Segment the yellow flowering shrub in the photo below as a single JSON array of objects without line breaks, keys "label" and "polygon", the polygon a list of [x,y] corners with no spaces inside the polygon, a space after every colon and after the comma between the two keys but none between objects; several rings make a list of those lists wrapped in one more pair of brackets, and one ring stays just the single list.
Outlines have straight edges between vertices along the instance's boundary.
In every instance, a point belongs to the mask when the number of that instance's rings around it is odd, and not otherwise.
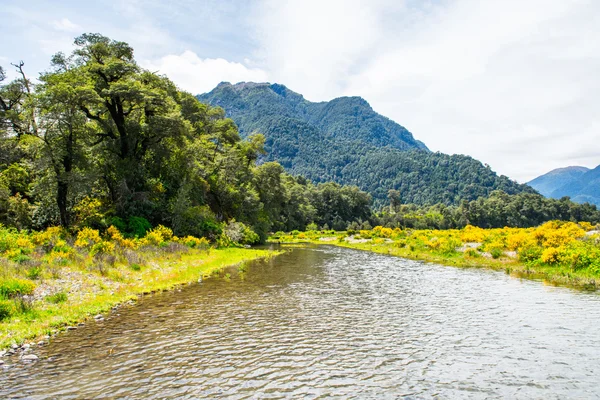
[{"label": "yellow flowering shrub", "polygon": [[481,228],[468,225],[463,229],[460,239],[464,242],[475,242],[480,243],[485,240],[485,231]]},{"label": "yellow flowering shrub", "polygon": [[559,262],[559,260],[561,253],[560,249],[552,247],[551,247],[544,249],[540,258],[542,262],[549,264],[555,264]]},{"label": "yellow flowering shrub", "polygon": [[37,245],[48,245],[54,240],[63,237],[64,230],[60,227],[50,227],[43,231],[36,232],[32,234],[32,241]]},{"label": "yellow flowering shrub", "polygon": [[115,249],[115,244],[111,242],[107,241],[100,241],[92,246],[91,250],[91,254],[94,255],[100,253],[107,254],[112,253]]},{"label": "yellow flowering shrub", "polygon": [[85,227],[78,232],[76,240],[74,245],[77,247],[86,247],[91,246],[101,241],[100,235],[98,230],[93,229]]},{"label": "yellow flowering shrub", "polygon": [[147,245],[148,244],[157,246],[164,242],[171,241],[169,240],[173,237],[173,233],[171,229],[166,227],[162,225],[158,225],[158,226],[149,231],[144,238]]},{"label": "yellow flowering shrub", "polygon": [[197,238],[193,236],[187,236],[185,237],[180,240],[184,243],[189,247],[196,248],[206,248],[210,245],[208,239],[204,238]]},{"label": "yellow flowering shrub", "polygon": [[29,238],[21,236],[16,240],[16,244],[19,249],[20,249],[22,253],[27,253],[31,252],[34,248],[35,247],[33,243],[29,240]]}]

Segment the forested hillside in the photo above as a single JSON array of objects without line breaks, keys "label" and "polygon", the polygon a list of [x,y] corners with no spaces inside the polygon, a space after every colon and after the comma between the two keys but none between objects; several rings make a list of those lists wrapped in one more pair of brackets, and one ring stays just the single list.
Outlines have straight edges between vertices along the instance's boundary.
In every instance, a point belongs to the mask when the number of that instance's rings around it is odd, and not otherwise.
[{"label": "forested hillside", "polygon": [[469,156],[432,153],[406,129],[398,124],[376,113],[365,100],[359,97],[343,97],[327,102],[315,103],[307,101],[300,95],[279,84],[255,83],[241,83],[234,85],[222,82],[212,92],[198,96],[200,100],[225,109],[226,114],[236,122],[243,137],[258,131],[265,135],[267,154],[264,161],[276,160],[293,174],[300,174],[317,182],[332,180],[340,183],[356,185],[370,193],[379,207],[383,204],[390,189],[399,190],[403,202],[423,204],[457,204],[462,200],[474,200],[482,196],[487,196],[495,190],[502,190],[509,194],[535,191],[525,185],[520,185],[504,176],[499,176],[488,167]]}]

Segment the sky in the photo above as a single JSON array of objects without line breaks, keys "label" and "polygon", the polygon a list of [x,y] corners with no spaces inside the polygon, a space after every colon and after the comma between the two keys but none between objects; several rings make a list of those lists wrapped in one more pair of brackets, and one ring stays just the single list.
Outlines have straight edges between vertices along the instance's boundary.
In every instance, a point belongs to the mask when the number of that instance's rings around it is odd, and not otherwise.
[{"label": "sky", "polygon": [[314,101],[324,101],[343,96],[362,96],[376,111],[402,124],[433,151],[469,155],[517,181],[524,182],[553,169],[573,165],[596,167],[600,162],[600,2],[595,0],[368,0],[184,0],[72,1],[0,0],[3,37],[0,43],[0,65],[9,70],[10,63],[21,60],[32,77],[48,67],[51,55],[59,51],[71,52],[73,39],[83,32],[97,32],[132,45],[140,66],[167,75],[181,88],[195,94],[209,91],[220,82],[254,81],[280,83]]}]

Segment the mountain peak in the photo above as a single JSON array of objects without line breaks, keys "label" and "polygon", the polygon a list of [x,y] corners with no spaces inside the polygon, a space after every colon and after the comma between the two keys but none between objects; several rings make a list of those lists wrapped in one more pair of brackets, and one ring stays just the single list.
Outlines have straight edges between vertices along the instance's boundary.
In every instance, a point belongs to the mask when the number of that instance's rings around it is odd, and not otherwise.
[{"label": "mountain peak", "polygon": [[210,92],[197,96],[200,101],[224,108],[227,116],[235,121],[243,138],[257,131],[265,135],[267,155],[260,161],[277,161],[291,173],[302,175],[316,182],[335,181],[339,183],[357,185],[372,195],[379,206],[387,202],[388,189],[400,190],[403,201],[421,204],[456,204],[464,199],[472,200],[498,190],[511,194],[535,191],[526,185],[520,185],[486,168],[478,161],[466,156],[452,156],[431,152],[404,127],[396,122],[377,113],[364,98],[357,96],[338,97],[330,101],[312,102],[281,84],[241,82],[234,85],[223,83]]},{"label": "mountain peak", "polygon": [[[364,98],[357,96],[338,97],[330,101],[318,102],[310,102],[301,95],[278,83],[269,83],[241,82],[234,84],[223,82],[210,92],[197,96],[201,101],[220,106],[226,110],[227,115],[235,120],[243,136],[263,127],[249,122],[259,120],[265,115],[276,115],[293,119],[302,124],[307,124],[319,130],[328,136],[337,140],[345,140],[378,146],[389,146],[403,150],[414,149],[429,151],[423,143],[415,139],[407,129],[395,122],[375,112]],[[248,115],[249,108],[255,111]]]},{"label": "mountain peak", "polygon": [[555,169],[530,181],[528,184],[546,197],[559,198],[566,196],[570,197],[573,201],[581,203],[588,202],[593,204],[600,205],[600,165],[593,169],[580,166],[572,166]]}]

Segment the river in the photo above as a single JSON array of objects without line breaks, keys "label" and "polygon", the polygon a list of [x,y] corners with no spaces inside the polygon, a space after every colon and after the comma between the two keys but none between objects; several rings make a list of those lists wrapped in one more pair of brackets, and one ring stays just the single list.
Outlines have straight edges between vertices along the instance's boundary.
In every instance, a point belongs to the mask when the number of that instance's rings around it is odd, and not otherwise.
[{"label": "river", "polygon": [[452,268],[337,247],[300,247],[268,261],[249,263],[246,272],[231,271],[231,279],[213,278],[174,291],[144,298],[135,306],[121,308],[106,319],[57,336],[50,344],[35,351],[41,359],[29,364],[17,362],[0,367],[0,398],[262,398],[316,398],[332,396],[342,398],[493,398],[580,399],[600,397],[600,295],[544,285],[540,282],[516,279],[495,271]]}]

